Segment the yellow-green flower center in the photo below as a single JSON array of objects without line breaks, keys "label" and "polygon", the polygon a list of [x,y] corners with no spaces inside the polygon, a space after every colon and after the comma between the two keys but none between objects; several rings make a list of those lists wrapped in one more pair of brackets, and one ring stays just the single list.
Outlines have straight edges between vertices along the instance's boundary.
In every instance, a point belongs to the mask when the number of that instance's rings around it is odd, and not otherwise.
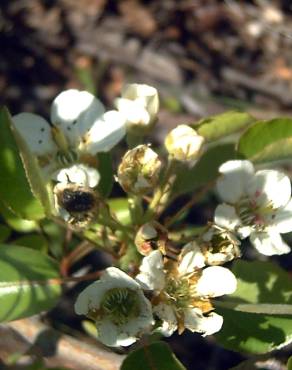
[{"label": "yellow-green flower center", "polygon": [[187,278],[178,278],[172,277],[167,280],[165,289],[166,297],[174,303],[177,309],[181,309],[186,308],[191,304],[192,298],[191,289],[190,284]]},{"label": "yellow-green flower center", "polygon": [[136,291],[132,290],[128,288],[112,288],[106,292],[101,302],[100,306],[100,310],[101,316],[106,317],[111,321],[117,325],[122,325],[127,323],[131,319],[139,316],[140,310],[139,298]]}]

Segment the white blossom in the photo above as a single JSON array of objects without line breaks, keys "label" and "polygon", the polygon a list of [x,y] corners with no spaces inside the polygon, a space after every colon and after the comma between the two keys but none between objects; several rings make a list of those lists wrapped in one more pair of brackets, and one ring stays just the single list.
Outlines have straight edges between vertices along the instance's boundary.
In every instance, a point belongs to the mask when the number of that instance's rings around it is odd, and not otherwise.
[{"label": "white blossom", "polygon": [[48,167],[51,172],[57,168],[72,164],[87,155],[92,156],[99,152],[107,152],[121,140],[125,134],[125,120],[122,114],[117,111],[112,111],[106,112],[102,103],[91,94],[85,91],[79,91],[74,89],[70,89],[59,94],[52,103],[50,124],[44,119],[36,114],[28,113],[21,113],[14,116],[13,121],[16,128],[27,143],[32,153],[39,157],[42,167]]},{"label": "white blossom", "polygon": [[198,135],[196,131],[189,126],[185,125],[179,125],[174,129],[166,136],[165,143],[166,148],[169,154],[175,159],[179,161],[186,161],[188,162],[193,161],[198,158],[201,148],[204,142],[204,138],[202,136]]},{"label": "white blossom", "polygon": [[217,182],[217,190],[222,200],[225,202],[217,207],[215,213],[215,223],[232,231],[236,231],[241,238],[245,238],[249,236],[252,243],[259,252],[267,255],[282,254],[290,252],[289,246],[282,239],[280,234],[292,231],[292,213],[291,186],[289,178],[281,172],[274,170],[262,170],[255,172],[254,168],[251,162],[247,161],[233,160],[225,163],[218,169],[222,175]]},{"label": "white blossom", "polygon": [[163,335],[169,336],[177,329],[180,333],[185,329],[202,333],[204,335],[210,335],[220,330],[224,319],[221,316],[211,312],[213,308],[209,300],[209,298],[231,293],[235,291],[236,287],[236,279],[232,272],[225,268],[220,266],[213,266],[202,269],[204,263],[199,252],[184,247],[177,268],[170,269],[166,269],[164,265],[162,253],[157,250],[152,252],[143,259],[140,269],[140,273],[136,276],[136,280],[140,283],[143,289],[147,289],[153,291],[153,312],[162,322],[160,330]]},{"label": "white blossom", "polygon": [[157,90],[153,87],[148,85],[142,84],[127,84],[122,91],[121,98],[116,98],[116,106],[119,112],[124,115],[126,119],[126,123],[127,127],[130,131],[143,132],[143,131],[147,132],[152,127],[155,122],[157,115],[159,107],[159,100]]},{"label": "white blossom", "polygon": [[140,286],[137,282],[122,271],[113,267],[109,267],[104,272],[99,280],[91,284],[80,293],[75,304],[75,312],[79,315],[85,315],[95,321],[97,328],[97,335],[99,340],[107,346],[128,346],[134,343],[138,339],[140,335],[149,330],[153,324],[152,308],[150,302],[146,299]]}]

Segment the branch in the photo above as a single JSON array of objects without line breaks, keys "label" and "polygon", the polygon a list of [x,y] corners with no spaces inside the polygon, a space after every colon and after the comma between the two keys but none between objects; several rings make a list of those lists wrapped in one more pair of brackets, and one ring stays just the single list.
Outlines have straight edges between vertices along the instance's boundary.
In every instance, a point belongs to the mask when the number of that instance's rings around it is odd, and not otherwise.
[{"label": "branch", "polygon": [[118,370],[123,360],[124,356],[111,352],[96,342],[90,342],[89,338],[78,340],[66,335],[62,334],[42,324],[35,317],[16,321],[0,325],[0,358],[4,360],[16,353],[31,354],[38,354],[44,357],[45,362],[47,366],[62,366],[74,370]]}]

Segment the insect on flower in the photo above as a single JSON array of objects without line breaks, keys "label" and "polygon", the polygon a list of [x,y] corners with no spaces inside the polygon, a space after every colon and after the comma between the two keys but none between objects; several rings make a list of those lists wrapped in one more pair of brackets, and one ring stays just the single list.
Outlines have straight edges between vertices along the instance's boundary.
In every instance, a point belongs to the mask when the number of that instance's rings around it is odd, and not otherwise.
[{"label": "insect on flower", "polygon": [[78,227],[83,227],[91,223],[96,216],[98,212],[99,206],[99,199],[97,193],[92,188],[85,186],[81,186],[77,184],[70,183],[66,184],[58,183],[54,189],[54,193],[56,198],[56,202],[59,213],[67,222],[73,226]]}]

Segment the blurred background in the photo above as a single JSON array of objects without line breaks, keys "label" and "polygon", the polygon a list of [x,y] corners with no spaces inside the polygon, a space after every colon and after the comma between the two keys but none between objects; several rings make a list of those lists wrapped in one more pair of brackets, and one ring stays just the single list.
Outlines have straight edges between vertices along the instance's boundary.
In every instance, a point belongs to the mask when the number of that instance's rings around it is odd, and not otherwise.
[{"label": "blurred background", "polygon": [[[0,1],[0,90],[1,104],[6,104],[13,115],[22,111],[33,112],[48,117],[51,102],[58,93],[69,88],[85,89],[95,94],[110,108],[125,83],[132,82],[145,83],[155,86],[161,94],[162,107],[156,132],[156,140],[162,140],[166,131],[180,123],[190,123],[204,116],[215,114],[228,109],[244,109],[260,118],[270,118],[278,115],[289,116],[292,112],[292,0],[261,0],[245,1],[225,0],[5,0]],[[234,366],[247,357],[217,347],[213,339],[202,339],[199,335],[186,333],[178,340],[174,336],[170,341],[172,347],[187,367],[192,370],[225,370]],[[287,357],[287,352],[282,352],[264,365],[260,369],[283,370],[281,356]],[[66,301],[52,313],[54,320],[62,323]],[[79,326],[71,313],[67,324]]]}]

